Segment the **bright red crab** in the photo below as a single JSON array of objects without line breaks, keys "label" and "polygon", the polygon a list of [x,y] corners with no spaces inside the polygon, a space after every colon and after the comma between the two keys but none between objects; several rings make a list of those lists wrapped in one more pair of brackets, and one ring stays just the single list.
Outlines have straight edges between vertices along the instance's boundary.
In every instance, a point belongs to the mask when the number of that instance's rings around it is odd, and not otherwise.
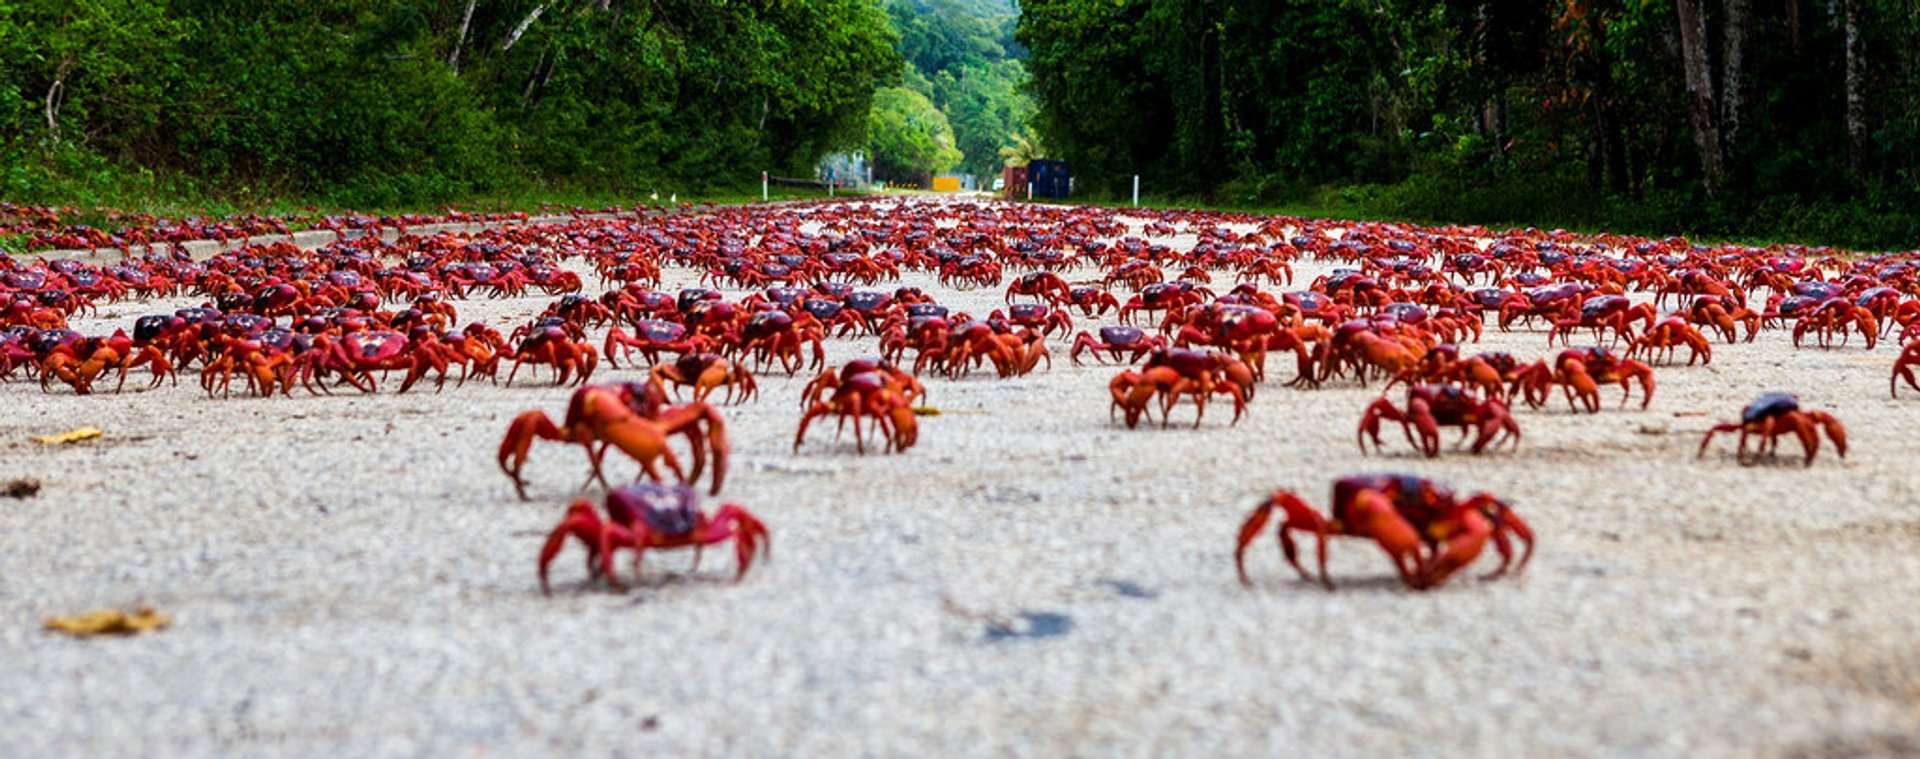
[{"label": "bright red crab", "polygon": [[1920,390],[1920,381],[1917,381],[1913,367],[1920,364],[1920,340],[1915,340],[1907,343],[1893,365],[1890,381],[1890,391],[1897,399],[1897,384],[1899,380],[1904,378],[1913,389]]},{"label": "bright red crab", "polygon": [[[1314,578],[1299,562],[1299,550],[1290,533],[1297,530],[1312,534],[1316,540],[1320,582],[1330,590],[1334,587],[1327,573],[1327,537],[1344,535],[1374,540],[1390,557],[1402,582],[1419,591],[1434,588],[1477,558],[1490,539],[1501,557],[1501,565],[1484,579],[1494,579],[1511,569],[1520,573],[1532,557],[1534,539],[1531,529],[1505,502],[1485,492],[1459,499],[1447,485],[1407,474],[1376,474],[1345,477],[1334,482],[1331,515],[1321,515],[1292,491],[1278,490],[1256,507],[1239,529],[1235,558],[1241,582],[1251,588],[1244,562],[1245,553],[1278,509],[1285,516],[1276,533],[1285,559],[1309,582]],[[1512,543],[1515,538],[1525,545],[1516,565]]]},{"label": "bright red crab", "polygon": [[[887,442],[886,452],[903,452],[917,442],[917,419],[912,410],[912,399],[922,392],[917,380],[888,363],[871,359],[858,359],[839,370],[822,372],[805,390],[802,403],[807,405],[795,436],[793,450],[797,452],[812,421],[823,416],[837,416],[842,426],[849,420],[853,422],[857,453],[864,453],[863,422],[870,420]],[[819,400],[822,393],[827,393],[825,400]]]},{"label": "bright red crab", "polygon": [[552,366],[556,385],[565,385],[574,382],[585,384],[594,371],[598,361],[598,353],[588,341],[571,339],[564,328],[555,326],[542,329],[525,338],[514,353],[514,365],[510,370],[506,385],[510,386],[522,363]]},{"label": "bright red crab", "polygon": [[1796,395],[1782,392],[1771,392],[1762,395],[1742,409],[1740,422],[1718,424],[1708,430],[1702,441],[1696,458],[1703,456],[1714,435],[1721,432],[1740,432],[1740,438],[1736,459],[1746,464],[1749,437],[1759,437],[1760,441],[1755,447],[1755,456],[1774,454],[1780,436],[1792,434],[1799,438],[1805,454],[1805,465],[1810,467],[1818,451],[1819,435],[1823,429],[1842,459],[1846,456],[1847,445],[1845,428],[1837,419],[1827,412],[1801,408]]},{"label": "bright red crab", "polygon": [[1496,447],[1509,438],[1517,449],[1521,435],[1519,427],[1505,403],[1495,398],[1482,399],[1472,390],[1454,385],[1427,384],[1409,387],[1405,409],[1396,407],[1384,396],[1376,399],[1365,411],[1356,434],[1362,453],[1366,452],[1368,438],[1372,440],[1376,452],[1381,450],[1380,425],[1382,420],[1400,423],[1409,442],[1431,459],[1440,454],[1440,426],[1459,427],[1464,441],[1465,435],[1478,431],[1469,451],[1478,455],[1491,444]]},{"label": "bright red crab", "polygon": [[1120,325],[1109,325],[1100,327],[1100,336],[1097,341],[1090,333],[1083,331],[1077,336],[1069,353],[1070,358],[1077,366],[1082,351],[1092,350],[1097,360],[1101,352],[1107,352],[1116,363],[1121,361],[1122,354],[1131,354],[1126,363],[1135,363],[1149,353],[1166,347],[1166,339],[1158,335],[1151,335],[1140,328]]},{"label": "bright red crab", "polygon": [[727,388],[726,403],[734,403],[737,389],[739,402],[744,403],[757,396],[757,384],[752,374],[745,366],[714,353],[687,353],[673,362],[654,366],[649,373],[649,382],[662,388],[667,381],[677,386],[693,385],[693,401],[705,402],[714,389],[723,386]]},{"label": "bright red crab", "polygon": [[596,512],[588,499],[573,500],[563,518],[548,535],[539,555],[539,575],[542,592],[550,595],[549,568],[571,535],[586,548],[589,577],[605,575],[610,587],[621,588],[613,567],[613,553],[621,547],[633,550],[633,576],[639,579],[643,554],[650,549],[694,548],[696,569],[702,547],[732,541],[737,559],[736,583],[744,578],[758,553],[770,558],[770,534],[762,522],[745,508],[728,502],[710,514],[698,510],[696,492],[687,486],[636,483],[609,490],[604,501],[605,520]]},{"label": "bright red crab", "polygon": [[[527,500],[522,472],[534,439],[579,443],[588,455],[591,471],[588,483],[597,480],[606,485],[601,463],[608,447],[615,447],[640,463],[644,474],[656,481],[663,480],[656,464],[662,460],[680,482],[697,481],[710,449],[715,462],[710,493],[718,494],[724,480],[731,448],[722,418],[709,404],[697,402],[679,406],[667,406],[657,387],[638,382],[583,386],[573,393],[562,427],[538,410],[525,411],[514,418],[500,445],[497,458],[502,471],[509,476],[522,500]],[[674,433],[687,436],[693,458],[691,474],[684,474],[667,440]]]},{"label": "bright red crab", "polygon": [[1034,297],[1051,306],[1072,302],[1071,289],[1067,282],[1054,272],[1042,270],[1022,275],[1009,284],[1005,297],[1007,303],[1011,304],[1016,296]]}]

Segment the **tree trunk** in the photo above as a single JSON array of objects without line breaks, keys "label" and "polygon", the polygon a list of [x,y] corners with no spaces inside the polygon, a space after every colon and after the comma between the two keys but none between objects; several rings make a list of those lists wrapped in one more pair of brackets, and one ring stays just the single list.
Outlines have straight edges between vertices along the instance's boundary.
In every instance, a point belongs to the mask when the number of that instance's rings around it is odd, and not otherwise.
[{"label": "tree trunk", "polygon": [[469,33],[470,25],[478,0],[469,0],[465,10],[456,41],[448,59],[448,64],[453,74],[457,77],[459,73],[459,61],[464,43]]},{"label": "tree trunk", "polygon": [[1738,165],[1738,142],[1745,92],[1744,52],[1750,25],[1750,0],[1726,0],[1722,55],[1721,129],[1724,155],[1727,163]]},{"label": "tree trunk", "polygon": [[57,144],[60,138],[58,118],[64,87],[64,80],[70,72],[73,62],[70,56],[61,60],[57,67],[54,79],[46,93],[44,101],[44,110],[49,136],[49,145]]},{"label": "tree trunk", "polygon": [[1785,12],[1786,12],[1791,50],[1796,55],[1801,54],[1803,44],[1802,19],[1803,15],[1802,0],[1786,0]]},{"label": "tree trunk", "polygon": [[1867,139],[1864,84],[1865,72],[1863,41],[1859,26],[1858,0],[1843,0],[1845,37],[1845,114],[1849,168],[1853,179],[1857,182],[1863,180],[1866,161]]},{"label": "tree trunk", "polygon": [[1705,188],[1710,197],[1719,194],[1724,173],[1721,138],[1708,51],[1704,13],[1697,0],[1676,0],[1678,14],[1689,116],[1702,169]]},{"label": "tree trunk", "polygon": [[502,52],[510,51],[528,29],[547,9],[548,5],[544,3],[535,7],[512,31],[502,46]]}]

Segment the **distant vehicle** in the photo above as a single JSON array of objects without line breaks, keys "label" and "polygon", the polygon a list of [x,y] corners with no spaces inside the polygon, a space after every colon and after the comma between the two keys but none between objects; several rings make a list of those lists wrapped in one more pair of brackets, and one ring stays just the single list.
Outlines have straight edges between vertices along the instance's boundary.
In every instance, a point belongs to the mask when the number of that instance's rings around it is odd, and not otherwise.
[{"label": "distant vehicle", "polygon": [[992,190],[997,193],[1003,190],[1005,185],[1005,181],[1004,178],[995,178],[992,184]]}]

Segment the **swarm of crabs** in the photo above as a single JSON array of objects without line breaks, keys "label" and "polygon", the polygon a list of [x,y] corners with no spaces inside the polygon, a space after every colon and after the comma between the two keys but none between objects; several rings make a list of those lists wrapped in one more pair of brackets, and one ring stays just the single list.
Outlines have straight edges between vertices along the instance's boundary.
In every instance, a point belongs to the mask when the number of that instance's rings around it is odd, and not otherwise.
[{"label": "swarm of crabs", "polygon": [[[768,374],[802,379],[791,456],[823,425],[852,436],[852,452],[906,453],[919,442],[929,384],[1015,380],[1053,370],[1058,347],[1073,372],[1107,378],[1110,425],[1170,427],[1177,415],[1201,428],[1213,403],[1221,426],[1329,385],[1380,387],[1379,397],[1350,411],[1360,451],[1400,456],[1392,425],[1417,457],[1518,450],[1528,415],[1652,406],[1660,371],[1688,371],[1769,330],[1789,333],[1794,347],[1875,351],[1883,337],[1898,347],[1888,383],[1920,389],[1920,254],[1853,257],[1788,245],[1763,249],[1606,235],[1342,222],[1187,211],[1127,211],[1000,204],[849,203],[646,216],[609,209],[541,220],[496,216],[167,219],[126,214],[110,232],[61,222],[70,211],[0,204],[0,230],[43,247],[89,248],[92,256],[0,255],[0,380],[36,381],[45,392],[94,393],[171,390],[187,372],[210,397],[454,390],[473,381],[571,392],[558,418],[536,408],[514,417],[497,449],[498,464],[523,499],[534,440],[580,444],[603,501],[574,500],[540,552],[540,582],[570,535],[586,548],[589,575],[615,581],[612,553],[733,541],[742,576],[767,543],[767,527],[737,504],[702,512],[694,488],[704,474],[717,496],[732,452],[725,407],[758,402]],[[1292,533],[1313,534],[1325,582],[1325,539],[1343,534],[1377,541],[1409,587],[1440,585],[1491,544],[1516,572],[1531,556],[1533,533],[1503,499],[1483,493],[1461,499],[1443,484],[1409,474],[1338,477],[1327,515],[1286,490],[1273,493],[1242,525],[1235,562],[1277,512],[1283,554],[1304,575]],[[1704,433],[1701,457],[1716,434],[1738,433],[1737,462],[1771,457],[1780,437],[1796,437],[1810,466],[1823,434],[1844,457],[1847,433],[1838,418],[1775,391]],[[543,306],[511,324],[461,317],[461,307],[477,299],[535,299]],[[1526,356],[1472,349],[1489,329],[1542,334],[1539,352]],[[634,461],[646,483],[614,487],[604,472],[609,448]],[[310,251],[279,238],[295,226],[332,230],[337,240]],[[511,222],[481,232],[412,234],[409,229],[449,221]],[[84,332],[112,304],[142,312],[116,326]],[[989,290],[988,307],[967,311],[942,292]],[[830,343],[852,343],[861,357],[829,365]],[[234,248],[198,258],[183,246],[200,239]],[[1294,269],[1306,262],[1327,273],[1296,285]]]}]

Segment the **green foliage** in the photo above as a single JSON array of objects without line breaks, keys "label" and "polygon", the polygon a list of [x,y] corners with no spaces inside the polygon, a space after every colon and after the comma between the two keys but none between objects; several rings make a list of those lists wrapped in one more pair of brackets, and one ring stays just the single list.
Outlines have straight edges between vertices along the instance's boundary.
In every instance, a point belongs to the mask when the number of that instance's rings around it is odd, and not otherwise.
[{"label": "green foliage", "polygon": [[900,36],[900,49],[907,62],[906,86],[928,97],[952,124],[956,148],[963,154],[958,170],[986,178],[999,173],[998,150],[1009,145],[1008,137],[1023,128],[1033,116],[1033,101],[1022,89],[1028,75],[1020,57],[1025,50],[1012,39],[1019,12],[1009,0],[890,0],[887,9]]},{"label": "green foliage", "polygon": [[[762,170],[802,171],[826,152],[862,143],[874,87],[894,81],[901,63],[887,15],[874,0],[650,0],[324,0],[296,3],[248,1],[0,0],[0,194],[16,200],[69,198],[107,176],[89,166],[132,167],[230,193],[310,197],[337,203],[394,207],[560,186],[633,193],[667,182],[692,187],[731,184]],[[50,130],[40,104],[50,89],[57,93],[58,119]]]},{"label": "green foliage", "polygon": [[874,176],[877,180],[918,182],[931,175],[949,170],[961,160],[961,153],[953,147],[953,131],[945,115],[924,95],[903,87],[888,87],[875,92],[868,130]]},{"label": "green foliage", "polygon": [[[1733,236],[1757,230],[1805,231],[1823,238],[1887,243],[1916,229],[1909,208],[1920,202],[1920,21],[1910,0],[1857,0],[1844,4],[1697,1],[1707,17],[1715,128],[1723,143],[1724,189],[1710,197],[1692,125],[1675,3],[1664,0],[1559,0],[1534,4],[1471,0],[1287,0],[1025,0],[1016,38],[1029,48],[1037,127],[1057,156],[1073,162],[1078,185],[1096,195],[1124,196],[1130,174],[1141,174],[1151,189],[1180,196],[1267,203],[1310,196],[1327,185],[1360,187],[1367,207],[1450,221],[1611,222]],[[1845,13],[1858,12],[1866,148],[1855,156],[1847,135]],[[1730,12],[1747,8],[1741,35]]]}]

